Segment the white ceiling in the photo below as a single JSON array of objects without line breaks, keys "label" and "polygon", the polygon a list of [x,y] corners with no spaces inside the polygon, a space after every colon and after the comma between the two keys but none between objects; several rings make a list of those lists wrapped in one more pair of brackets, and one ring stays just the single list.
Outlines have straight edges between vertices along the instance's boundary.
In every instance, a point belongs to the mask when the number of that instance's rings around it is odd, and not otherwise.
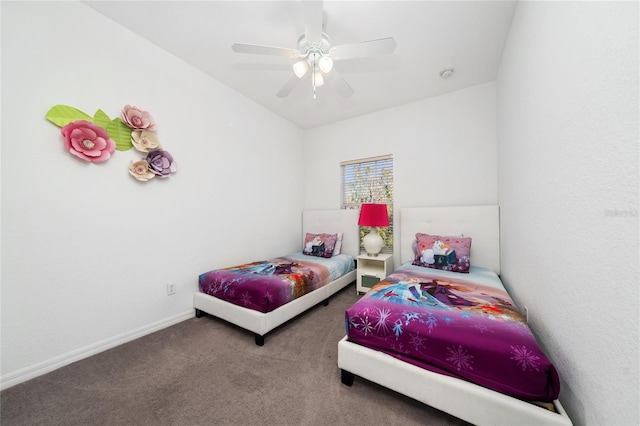
[{"label": "white ceiling", "polygon": [[[85,4],[302,128],[307,129],[398,105],[495,80],[499,62],[515,8],[514,1],[324,1],[324,29],[334,46],[393,36],[398,46],[392,55],[337,61],[334,66],[355,91],[353,96],[344,99],[329,83],[318,88],[315,101],[309,75],[305,76],[285,99],[275,95],[289,78],[294,59],[272,56],[234,53],[230,46],[236,42],[296,49],[297,38],[304,32],[300,1],[86,1]],[[446,68],[455,68],[455,74],[449,79],[440,79],[439,72]]]}]

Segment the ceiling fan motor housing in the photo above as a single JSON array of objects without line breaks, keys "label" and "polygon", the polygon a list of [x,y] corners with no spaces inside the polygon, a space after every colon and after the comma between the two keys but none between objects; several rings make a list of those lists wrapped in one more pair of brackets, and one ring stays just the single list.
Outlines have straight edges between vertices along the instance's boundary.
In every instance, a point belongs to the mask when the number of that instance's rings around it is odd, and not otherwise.
[{"label": "ceiling fan motor housing", "polygon": [[328,55],[330,51],[331,44],[329,36],[323,32],[321,40],[318,42],[309,42],[306,37],[304,33],[298,38],[297,47],[300,53],[301,57],[307,57],[311,53],[315,52],[324,55]]},{"label": "ceiling fan motor housing", "polygon": [[295,74],[300,78],[310,69],[315,74],[312,81],[314,87],[323,85],[324,81],[320,73],[329,73],[333,67],[333,60],[330,55],[330,50],[331,46],[329,37],[326,33],[322,33],[322,37],[320,41],[316,43],[308,41],[304,32],[298,39],[297,46],[301,60],[294,64],[293,69]]}]

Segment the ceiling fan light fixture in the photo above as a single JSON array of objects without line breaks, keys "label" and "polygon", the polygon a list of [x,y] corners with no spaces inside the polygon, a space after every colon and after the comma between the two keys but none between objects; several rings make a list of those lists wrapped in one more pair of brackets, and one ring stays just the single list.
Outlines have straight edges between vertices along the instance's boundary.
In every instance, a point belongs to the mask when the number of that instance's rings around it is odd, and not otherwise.
[{"label": "ceiling fan light fixture", "polygon": [[316,88],[324,84],[324,74],[330,73],[331,84],[342,96],[347,97],[353,95],[354,91],[337,70],[333,71],[334,61],[367,57],[393,53],[396,47],[396,41],[391,37],[382,38],[337,46],[332,46],[331,39],[324,31],[324,12],[322,7],[323,1],[301,1],[303,10],[305,32],[298,37],[297,49],[267,46],[255,44],[233,43],[232,50],[237,53],[258,54],[285,57],[296,61],[292,66],[292,72],[287,81],[275,95],[281,99],[289,95],[297,84],[305,75],[309,74],[313,91],[313,98],[316,99]]},{"label": "ceiling fan light fixture", "polygon": [[293,64],[293,71],[295,75],[299,78],[301,78],[305,75],[309,68],[309,64],[307,60],[303,59]]},{"label": "ceiling fan light fixture", "polygon": [[318,67],[323,73],[327,73],[331,71],[333,66],[333,59],[328,56],[324,55],[319,59],[318,63]]}]

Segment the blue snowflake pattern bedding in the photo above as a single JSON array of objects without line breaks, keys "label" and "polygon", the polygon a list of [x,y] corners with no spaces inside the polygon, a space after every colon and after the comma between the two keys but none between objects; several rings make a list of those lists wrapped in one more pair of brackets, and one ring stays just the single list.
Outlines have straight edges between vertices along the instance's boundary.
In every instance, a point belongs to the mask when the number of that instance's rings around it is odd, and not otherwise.
[{"label": "blue snowflake pattern bedding", "polygon": [[405,264],[375,286],[357,302],[346,311],[346,327],[349,340],[383,352],[409,363],[431,371],[463,379],[520,399],[549,402],[557,399],[560,389],[558,374],[537,343],[535,338],[496,274],[485,268],[472,267],[469,275]]}]

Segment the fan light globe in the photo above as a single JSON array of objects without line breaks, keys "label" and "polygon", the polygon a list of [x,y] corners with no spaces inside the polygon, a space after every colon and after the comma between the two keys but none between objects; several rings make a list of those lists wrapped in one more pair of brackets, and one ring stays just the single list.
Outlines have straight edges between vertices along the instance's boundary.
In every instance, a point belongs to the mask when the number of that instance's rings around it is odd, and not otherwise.
[{"label": "fan light globe", "polygon": [[299,78],[302,78],[306,73],[309,67],[309,65],[306,59],[304,59],[294,63],[293,67],[293,71],[295,75]]},{"label": "fan light globe", "polygon": [[333,61],[331,57],[327,56],[323,56],[319,59],[318,64],[318,66],[321,71],[325,73],[327,73],[331,71],[333,66]]},{"label": "fan light globe", "polygon": [[319,70],[315,70],[317,71],[314,71],[314,86],[318,87],[323,85],[324,83],[324,79],[322,74]]}]

